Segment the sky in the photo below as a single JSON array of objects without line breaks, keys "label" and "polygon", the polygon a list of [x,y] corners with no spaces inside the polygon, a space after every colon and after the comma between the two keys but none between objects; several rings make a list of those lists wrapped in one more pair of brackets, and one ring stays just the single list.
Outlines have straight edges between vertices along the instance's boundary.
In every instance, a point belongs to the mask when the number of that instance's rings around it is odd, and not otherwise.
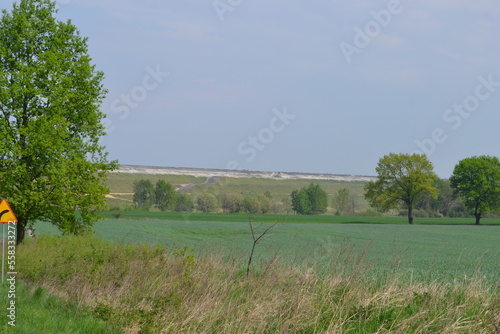
[{"label": "sky", "polygon": [[[117,159],[121,164],[346,174],[376,175],[375,169],[379,159],[389,153],[425,153],[434,165],[436,174],[447,179],[460,159],[477,155],[500,155],[500,41],[500,2],[496,0],[369,0],[266,1],[262,0],[59,0],[57,17],[62,20],[71,19],[88,42],[92,63],[106,75],[104,83],[109,92],[102,105],[108,134],[102,139],[111,159]],[[13,1],[0,0],[1,8],[11,9]]]}]

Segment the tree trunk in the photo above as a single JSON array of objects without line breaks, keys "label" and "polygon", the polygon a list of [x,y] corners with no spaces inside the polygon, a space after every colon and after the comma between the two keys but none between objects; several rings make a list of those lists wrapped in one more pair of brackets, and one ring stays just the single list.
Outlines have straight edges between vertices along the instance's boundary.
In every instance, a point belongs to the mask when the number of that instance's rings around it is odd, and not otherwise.
[{"label": "tree trunk", "polygon": [[409,206],[408,209],[408,223],[411,225],[413,225],[413,217],[412,208],[413,210],[412,206]]},{"label": "tree trunk", "polygon": [[24,240],[25,234],[25,229],[26,223],[23,219],[19,219],[18,217],[18,221],[16,225],[17,239],[16,244],[18,245]]},{"label": "tree trunk", "polygon": [[475,224],[478,225],[480,224],[481,214],[480,209],[479,200],[476,200],[475,211],[474,215],[476,219]]}]

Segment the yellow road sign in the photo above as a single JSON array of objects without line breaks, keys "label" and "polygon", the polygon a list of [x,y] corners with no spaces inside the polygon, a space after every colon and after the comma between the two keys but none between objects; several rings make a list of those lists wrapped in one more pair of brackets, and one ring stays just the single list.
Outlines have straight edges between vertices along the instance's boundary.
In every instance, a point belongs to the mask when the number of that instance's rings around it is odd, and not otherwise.
[{"label": "yellow road sign", "polygon": [[17,219],[13,212],[8,203],[4,198],[0,203],[0,223],[6,223],[13,222],[17,223]]}]

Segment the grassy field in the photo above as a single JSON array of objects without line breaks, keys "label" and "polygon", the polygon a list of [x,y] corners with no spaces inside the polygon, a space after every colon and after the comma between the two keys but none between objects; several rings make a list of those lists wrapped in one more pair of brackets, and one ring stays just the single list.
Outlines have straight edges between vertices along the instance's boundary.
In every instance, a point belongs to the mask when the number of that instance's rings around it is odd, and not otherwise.
[{"label": "grassy field", "polygon": [[[484,220],[492,225],[484,226],[470,226],[470,219],[441,219],[424,218],[417,220],[418,225],[410,226],[405,223],[405,218],[391,217],[348,217],[318,216],[314,217],[294,216],[256,215],[251,218],[261,230],[274,220],[286,221],[275,228],[270,234],[265,237],[257,249],[257,258],[266,261],[277,253],[282,261],[296,265],[319,265],[329,257],[351,246],[354,253],[366,252],[366,259],[373,263],[373,275],[380,271],[387,270],[404,274],[406,278],[427,281],[437,280],[452,281],[457,278],[483,276],[491,283],[495,283],[500,275],[500,225],[498,220]],[[135,213],[135,218],[111,219],[97,223],[95,227],[96,235],[115,242],[160,244],[168,248],[185,245],[195,250],[196,254],[217,250],[227,255],[234,254],[244,257],[249,251],[252,244],[247,215],[192,214],[184,216],[177,214]],[[38,224],[37,234],[57,233],[52,227],[46,224]]]},{"label": "grassy field", "polygon": [[[377,216],[373,217],[355,216],[344,216],[322,215],[309,216],[301,215],[262,214],[252,215],[252,220],[256,222],[262,222],[273,223],[277,221],[284,223],[303,223],[364,224],[398,224],[407,225],[409,220],[405,217],[397,216]],[[249,214],[197,213],[156,212],[134,211],[123,211],[121,215],[120,219],[124,220],[128,219],[143,220],[173,220],[189,222],[194,221],[233,222],[248,222]],[[475,222],[474,218],[415,218],[414,224],[418,225],[471,225]],[[500,226],[500,218],[483,218],[480,224],[487,225]],[[103,212],[102,216],[110,220],[115,220],[111,212]]]},{"label": "grassy field", "polygon": [[[193,254],[188,248],[171,246],[167,248],[117,243],[90,236],[70,237],[42,236],[26,242],[18,249],[19,272],[23,280],[42,287],[64,298],[76,301],[97,317],[112,325],[122,327],[125,333],[345,333],[497,333],[500,326],[500,300],[497,288],[478,275],[471,277],[456,276],[452,281],[443,282],[436,280],[429,281],[405,278],[398,272],[379,271],[375,280],[366,275],[374,263],[364,257],[367,253],[355,251],[347,244],[327,254],[328,259],[321,266],[299,267],[287,265],[274,258],[253,263],[250,275],[246,276],[244,268],[245,256],[235,254],[228,256],[214,250]],[[156,227],[158,233],[173,222],[157,221],[142,224],[164,224]],[[46,331],[36,326],[36,332],[75,333],[70,330]],[[203,231],[199,238],[210,238],[211,234]],[[404,227],[396,225],[381,225],[380,227]],[[189,230],[198,230],[197,222]],[[149,226],[143,230],[149,232],[155,231]],[[308,224],[304,229],[314,227]],[[383,264],[390,268],[391,263]]]},{"label": "grassy field", "polygon": [[[500,219],[482,219],[482,226],[474,226],[472,218],[416,218],[413,226],[408,225],[405,217],[350,217],[327,215],[315,216],[253,215],[251,219],[258,234],[275,222],[280,222],[258,243],[248,277],[245,272],[252,243],[248,214],[169,213],[123,211],[118,220],[109,211],[103,214],[109,219],[95,223],[95,235],[63,236],[50,224],[40,222],[35,226],[37,235],[18,248],[18,265],[19,279],[37,288],[19,284],[19,326],[14,333],[50,332],[59,333],[300,333],[500,333]],[[310,181],[219,178],[208,184],[205,179],[186,176],[169,176],[113,174],[108,182],[115,197],[110,204],[130,204],[133,181],[138,179],[165,180],[179,186],[195,182],[190,194],[231,192],[253,195],[269,191],[277,198],[288,196],[292,190],[308,185]],[[362,196],[363,182],[318,181],[332,199],[340,187],[347,187],[357,198],[358,212],[368,208]]]},{"label": "grassy field", "polygon": [[[63,333],[86,334],[91,333],[95,334],[122,333],[117,327],[113,327],[104,321],[97,318],[92,313],[90,309],[83,307],[72,301],[67,300],[50,295],[44,288],[32,288],[20,282],[16,282],[16,299],[11,299],[7,298],[9,289],[7,282],[3,284],[0,283],[0,303],[2,312],[0,326],[0,333]],[[15,326],[8,325],[7,311],[8,304],[11,300],[16,300],[16,311]]]}]

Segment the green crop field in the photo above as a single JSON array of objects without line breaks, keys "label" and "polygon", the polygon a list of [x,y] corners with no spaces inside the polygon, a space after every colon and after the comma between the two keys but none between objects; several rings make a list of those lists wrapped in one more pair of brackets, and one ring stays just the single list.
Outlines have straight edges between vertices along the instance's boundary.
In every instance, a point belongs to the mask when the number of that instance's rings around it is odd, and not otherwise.
[{"label": "green crop field", "polygon": [[[367,260],[373,263],[373,273],[383,270],[397,271],[412,279],[429,281],[436,280],[444,280],[451,281],[476,275],[483,276],[491,283],[495,283],[500,275],[500,225],[498,220],[484,220],[491,225],[479,226],[472,226],[469,219],[421,219],[416,221],[421,225],[410,226],[404,223],[406,219],[395,217],[346,217],[318,216],[314,217],[294,216],[257,215],[252,218],[255,226],[261,230],[277,219],[283,221],[265,237],[257,249],[257,257],[263,260],[278,254],[282,261],[300,266],[318,265],[339,253],[348,249],[357,254],[364,252]],[[185,214],[134,213],[141,218],[113,219],[99,222],[95,226],[96,235],[115,242],[160,244],[168,248],[187,245],[198,253],[216,251],[239,256],[244,258],[249,253],[252,242],[247,215]],[[55,229],[46,224],[38,224],[37,229],[38,234],[56,233]]]},{"label": "green crop field", "polygon": [[[135,180],[147,179],[153,182],[162,179],[177,187],[194,184],[187,192],[195,197],[207,191],[214,194],[235,193],[251,196],[270,192],[274,200],[288,197],[292,190],[309,185],[309,180],[279,180],[219,178],[210,180],[186,176],[125,174],[115,173],[108,180],[112,195],[108,204],[122,206],[123,210],[104,212],[105,219],[94,224],[95,235],[63,236],[49,223],[35,223],[37,238],[30,238],[18,249],[19,279],[34,288],[20,284],[19,314],[36,313],[35,320],[50,332],[73,333],[71,319],[87,332],[164,333],[277,333],[288,332],[313,333],[439,333],[494,333],[500,326],[500,297],[498,293],[500,272],[500,218],[483,218],[480,226],[474,226],[474,218],[415,218],[415,225],[408,225],[406,217],[386,216],[333,216],[331,205],[327,215],[312,216],[263,214],[249,216],[245,214],[152,212],[136,211],[130,207]],[[318,181],[332,201],[339,188],[347,188],[356,200],[356,213],[370,209],[363,197],[364,182]],[[279,223],[257,243],[251,266],[247,266],[253,243],[249,219],[257,236],[274,223]],[[67,305],[70,311],[45,322],[48,315]],[[57,299],[43,290],[63,297]]]}]

